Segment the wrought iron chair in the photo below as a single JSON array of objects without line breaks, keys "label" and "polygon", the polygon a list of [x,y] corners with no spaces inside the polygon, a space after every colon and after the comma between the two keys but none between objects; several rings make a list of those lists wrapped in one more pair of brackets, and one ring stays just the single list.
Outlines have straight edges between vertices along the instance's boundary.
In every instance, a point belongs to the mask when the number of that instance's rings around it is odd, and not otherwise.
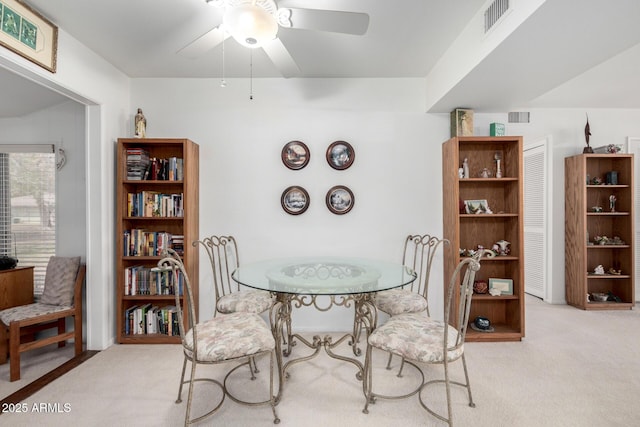
[{"label": "wrought iron chair", "polygon": [[211,264],[215,295],[215,309],[214,316],[218,313],[225,314],[237,312],[247,312],[260,314],[268,310],[275,303],[272,295],[267,291],[248,289],[241,289],[239,284],[231,279],[231,275],[235,269],[239,267],[238,247],[236,239],[232,236],[222,236],[212,235],[201,240],[193,242],[193,246],[201,245],[205,249]]},{"label": "wrought iron chair", "polygon": [[[205,250],[210,261],[215,293],[215,305],[214,318],[218,313],[223,314],[242,312],[259,314],[265,312],[273,306],[274,298],[269,292],[251,289],[241,289],[239,284],[231,279],[231,275],[235,269],[239,267],[238,245],[236,239],[232,235],[224,236],[212,235],[201,240],[193,242],[193,246],[201,245]],[[258,373],[257,365],[253,361],[250,365],[252,375],[251,379],[255,379],[254,373]]]},{"label": "wrought iron chair", "polygon": [[[446,239],[440,239],[429,234],[419,235],[407,235],[404,243],[402,263],[416,272],[417,278],[411,284],[399,289],[395,289],[379,292],[375,295],[374,304],[378,310],[392,316],[404,313],[416,313],[425,311],[429,315],[428,297],[430,273],[434,258],[439,247],[450,242]],[[354,335],[358,338],[361,332],[361,325],[355,325]],[[387,370],[391,368],[392,355],[388,356]],[[402,376],[402,363],[397,376]]]},{"label": "wrought iron chair", "polygon": [[[366,401],[363,412],[368,413],[369,404],[375,402],[376,398],[391,399],[407,398],[416,394],[421,405],[431,414],[453,426],[450,385],[464,386],[467,390],[470,407],[475,407],[472,397],[470,384],[464,352],[464,342],[470,314],[470,308],[475,274],[479,270],[482,250],[473,257],[464,259],[459,263],[450,280],[446,297],[446,303],[443,321],[436,320],[422,313],[406,313],[393,316],[382,326],[374,330],[368,338],[368,342],[365,360],[365,371],[364,386]],[[420,385],[410,392],[402,395],[391,396],[374,393],[373,388],[372,361],[373,349],[378,349],[398,356],[416,369],[420,377]],[[427,386],[435,383],[445,383],[447,406],[447,416],[439,414],[427,406],[421,394]],[[418,364],[442,364],[444,368],[444,378],[425,382],[425,375]],[[465,378],[464,383],[450,380],[449,364],[457,360],[462,360]],[[456,287],[459,293],[458,304],[455,308],[455,299]]]},{"label": "wrought iron chair", "polygon": [[[74,339],[75,355],[79,356],[83,352],[82,333],[82,289],[85,277],[86,266],[80,262],[80,257],[68,257],[52,256],[48,262],[45,278],[44,292],[39,302],[10,308],[0,311],[0,343],[9,342],[10,381],[20,380],[20,355],[24,352],[57,343],[59,348],[65,346],[67,340]],[[5,363],[7,356],[4,346],[0,346],[0,364]],[[74,318],[74,331],[67,331],[66,322],[67,318]],[[57,329],[55,334],[36,335],[35,333],[53,329]]]},{"label": "wrought iron chair", "polygon": [[[158,262],[158,266],[173,271],[172,280],[180,280],[178,276],[182,276],[184,294],[182,297],[176,293],[175,302],[177,308],[178,324],[183,346],[184,358],[179,388],[176,403],[181,403],[183,385],[188,383],[189,387],[185,420],[185,426],[198,422],[214,414],[221,408],[226,396],[238,403],[250,406],[271,405],[275,424],[280,423],[275,408],[277,403],[273,392],[274,387],[275,341],[270,329],[265,322],[258,314],[241,312],[219,316],[197,324],[191,285],[182,261],[172,250],[168,250],[164,258]],[[230,375],[242,366],[250,365],[251,359],[270,355],[269,398],[259,402],[248,402],[233,395],[226,384]],[[215,402],[213,409],[202,415],[192,418],[191,411],[195,383],[202,381],[211,382],[221,388],[222,395],[219,401]],[[196,367],[200,364],[222,364],[235,362],[236,366],[228,371],[222,381],[211,378],[196,377]],[[192,362],[189,378],[185,380],[187,362]],[[186,330],[184,318],[185,311],[190,329]],[[205,399],[211,399],[209,393]]]}]

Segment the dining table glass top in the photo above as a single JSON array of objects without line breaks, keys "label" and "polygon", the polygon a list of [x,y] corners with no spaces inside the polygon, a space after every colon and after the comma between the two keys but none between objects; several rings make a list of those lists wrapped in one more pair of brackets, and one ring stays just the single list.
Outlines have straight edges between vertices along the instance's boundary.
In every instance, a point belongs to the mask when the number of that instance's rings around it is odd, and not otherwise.
[{"label": "dining table glass top", "polygon": [[401,264],[373,259],[369,259],[333,256],[321,257],[298,257],[274,259],[245,264],[236,269],[232,274],[232,278],[237,282],[247,287],[281,293],[312,295],[337,295],[371,293],[404,286],[415,280],[416,274],[412,269]]}]

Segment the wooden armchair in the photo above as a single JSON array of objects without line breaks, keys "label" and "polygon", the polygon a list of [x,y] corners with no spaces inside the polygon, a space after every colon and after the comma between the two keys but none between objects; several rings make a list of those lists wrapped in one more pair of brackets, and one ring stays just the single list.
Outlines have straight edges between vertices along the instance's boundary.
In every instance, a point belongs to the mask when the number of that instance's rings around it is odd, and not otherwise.
[{"label": "wooden armchair", "polygon": [[[79,257],[74,258],[58,257],[53,256],[50,260],[46,272],[44,293],[40,302],[10,308],[0,311],[0,341],[5,342],[9,339],[10,381],[20,380],[20,353],[57,343],[59,348],[65,346],[68,339],[74,339],[76,356],[82,353],[83,348],[82,337],[82,289],[86,272],[86,266],[80,263]],[[74,318],[74,331],[66,331],[66,320],[69,316]],[[56,335],[45,334],[41,337],[36,336],[36,332],[47,330],[57,328]],[[0,354],[0,364],[6,363],[7,355],[3,350]]]}]

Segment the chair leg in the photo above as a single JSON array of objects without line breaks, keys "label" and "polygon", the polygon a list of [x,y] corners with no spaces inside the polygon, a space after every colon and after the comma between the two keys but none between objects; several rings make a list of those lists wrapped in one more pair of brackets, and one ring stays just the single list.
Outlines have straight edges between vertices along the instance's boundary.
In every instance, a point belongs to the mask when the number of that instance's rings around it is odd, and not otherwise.
[{"label": "chair leg", "polygon": [[75,355],[77,356],[81,354],[83,350],[82,319],[81,315],[74,315],[74,339]]},{"label": "chair leg", "polygon": [[253,380],[257,379],[256,378],[255,373],[257,373],[259,372],[255,359],[256,358],[250,357],[248,361],[248,366],[250,370],[251,375],[250,379]]},{"label": "chair leg", "polygon": [[[189,382],[189,387],[187,405],[185,419],[185,427],[192,423],[191,422],[190,415],[193,396],[193,391],[194,389],[196,365],[195,361],[191,361],[191,376]],[[186,359],[185,362],[186,364]]]},{"label": "chair leg", "polygon": [[183,366],[180,381],[178,395],[176,401],[176,403],[180,403],[182,402],[181,395],[183,387],[184,381],[184,377],[186,370],[187,361],[187,357],[185,356],[184,355]]},{"label": "chair leg", "polygon": [[469,402],[469,406],[473,408],[476,406],[474,402],[473,401],[470,383],[467,366],[466,363],[465,356],[463,353],[462,358],[462,362],[465,376],[467,392],[468,392]]},{"label": "chair leg", "polygon": [[447,358],[445,357],[444,365],[445,381],[446,394],[447,406],[447,419],[445,420],[449,426],[453,425],[452,415],[451,400],[451,396],[450,383],[448,365]]},{"label": "chair leg", "polygon": [[[57,323],[58,335],[63,335],[66,331],[66,318],[62,318],[57,320]],[[65,347],[66,345],[66,341],[64,340],[58,342],[58,348]]]},{"label": "chair leg", "polygon": [[8,335],[6,326],[0,321],[0,364],[3,364],[7,362],[7,355],[9,350],[8,345]]},{"label": "chair leg", "polygon": [[20,328],[16,322],[12,322],[10,325],[9,342],[10,371],[10,381],[12,382],[20,379],[20,354],[19,350],[20,344]]}]

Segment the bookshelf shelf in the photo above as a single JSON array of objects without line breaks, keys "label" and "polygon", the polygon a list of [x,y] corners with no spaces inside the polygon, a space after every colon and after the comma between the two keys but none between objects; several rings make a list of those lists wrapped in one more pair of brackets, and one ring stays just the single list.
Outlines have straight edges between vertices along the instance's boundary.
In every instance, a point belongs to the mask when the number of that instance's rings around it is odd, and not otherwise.
[{"label": "bookshelf shelf", "polygon": [[[179,343],[181,337],[167,329],[172,315],[171,307],[175,305],[175,294],[154,294],[166,283],[151,269],[156,267],[163,247],[172,247],[177,250],[180,244],[181,255],[194,292],[197,312],[198,290],[198,249],[184,243],[199,239],[199,146],[188,139],[120,138],[117,145],[116,220],[116,234],[117,250],[116,259],[117,341],[122,344],[131,343]],[[144,320],[142,330],[133,331],[134,323],[140,324]],[[140,283],[132,286],[131,274],[135,274]],[[161,334],[156,331],[164,328]]]}]

